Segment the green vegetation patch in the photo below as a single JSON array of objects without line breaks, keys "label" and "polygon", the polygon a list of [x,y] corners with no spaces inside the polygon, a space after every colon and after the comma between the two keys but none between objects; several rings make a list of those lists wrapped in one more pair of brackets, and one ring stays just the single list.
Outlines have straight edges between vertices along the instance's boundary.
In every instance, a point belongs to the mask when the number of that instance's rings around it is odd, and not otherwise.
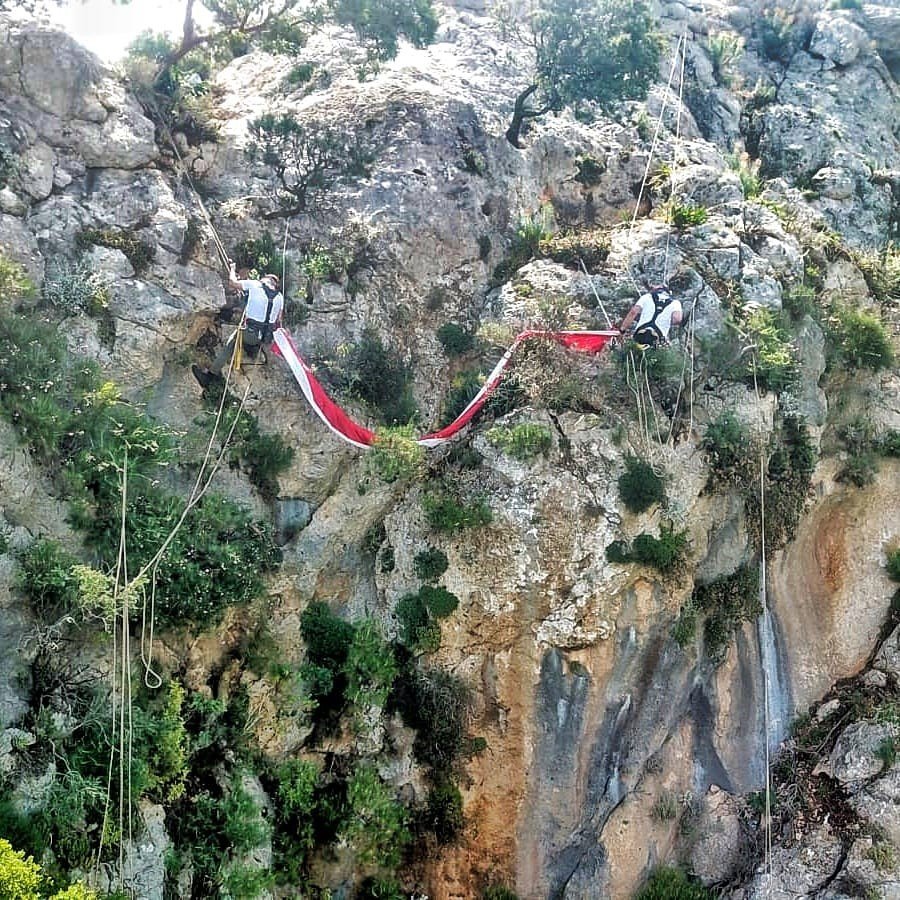
[{"label": "green vegetation patch", "polygon": [[663,574],[670,575],[681,573],[686,567],[688,540],[687,530],[675,531],[674,524],[661,525],[659,538],[647,533],[638,534],[630,547],[625,541],[615,541],[606,548],[607,560],[618,563],[634,562],[654,567]]},{"label": "green vegetation patch", "polygon": [[833,368],[839,365],[852,370],[864,369],[879,371],[891,367],[896,357],[885,325],[877,313],[838,304],[829,316],[827,333],[830,362]]},{"label": "green vegetation patch", "polygon": [[473,334],[455,323],[447,322],[438,329],[436,334],[445,354],[449,357],[461,356],[473,349],[475,345],[475,338]]},{"label": "green vegetation patch", "polygon": [[626,469],[617,482],[620,499],[630,512],[638,514],[647,510],[657,504],[664,505],[666,498],[664,479],[658,474],[649,463],[631,454],[627,454],[624,459]]},{"label": "green vegetation patch", "polygon": [[562,265],[580,270],[582,261],[589,270],[595,269],[608,258],[611,246],[609,235],[605,230],[598,228],[564,232],[542,238],[538,245],[539,254]]},{"label": "green vegetation patch", "polygon": [[516,425],[498,425],[488,430],[485,436],[489,443],[518,460],[525,461],[546,453],[552,448],[552,437],[549,427],[536,423],[524,423]]},{"label": "green vegetation patch", "polygon": [[467,528],[480,527],[490,523],[493,517],[490,508],[483,499],[478,499],[468,502],[462,500],[445,490],[426,494],[423,500],[423,505],[429,525],[437,531],[448,532],[457,532]]},{"label": "green vegetation patch", "polygon": [[82,230],[76,235],[75,242],[77,247],[83,250],[88,249],[92,246],[100,246],[121,251],[130,262],[136,275],[141,275],[147,270],[155,257],[156,251],[155,247],[128,231],[116,229],[98,229],[88,228]]},{"label": "green vegetation patch", "polygon": [[669,866],[660,866],[653,870],[645,885],[635,895],[634,900],[714,900],[715,895],[691,877],[681,868]]},{"label": "green vegetation patch", "polygon": [[418,578],[427,582],[436,580],[447,570],[449,563],[446,554],[438,548],[430,547],[417,553],[414,558],[414,570]]}]

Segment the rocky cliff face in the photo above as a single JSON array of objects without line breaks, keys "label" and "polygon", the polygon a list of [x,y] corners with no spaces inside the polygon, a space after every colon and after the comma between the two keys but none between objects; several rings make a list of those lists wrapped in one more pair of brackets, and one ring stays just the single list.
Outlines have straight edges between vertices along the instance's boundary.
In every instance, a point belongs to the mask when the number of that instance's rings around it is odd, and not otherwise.
[{"label": "rocky cliff face", "polygon": [[[468,762],[463,792],[466,827],[457,844],[435,850],[408,878],[432,898],[475,897],[487,883],[506,881],[523,897],[629,897],[654,864],[685,858],[708,884],[728,884],[734,896],[842,896],[836,873],[894,894],[866,852],[873,838],[832,829],[793,834],[775,854],[772,877],[751,879],[759,828],[741,797],[765,784],[766,745],[774,756],[792,721],[847,677],[879,671],[881,700],[896,688],[894,664],[867,666],[889,614],[892,590],[883,559],[900,541],[900,467],[889,457],[863,488],[841,481],[849,453],[841,435],[862,414],[876,436],[900,430],[900,378],[896,369],[825,372],[824,322],[843,303],[883,314],[896,346],[897,293],[873,292],[869,256],[896,236],[900,192],[895,5],[810,8],[773,33],[757,7],[667,3],[658,9],[669,52],[686,36],[685,88],[665,87],[671,57],[647,100],[608,118],[595,109],[549,117],[531,126],[519,151],[502,136],[528,55],[477,2],[443,7],[437,42],[424,50],[407,49],[362,83],[352,67],[353,42],[338,30],[317,35],[306,50],[315,75],[299,88],[285,81],[292,61],[254,51],[217,74],[212,112],[216,141],[176,140],[227,247],[270,229],[294,270],[295,338],[302,352],[321,360],[373,330],[409,364],[422,421],[435,422],[460,361],[448,360],[434,332],[443,323],[516,328],[560,317],[574,327],[601,328],[627,311],[638,287],[669,277],[688,313],[673,376],[635,386],[611,358],[531,357],[517,369],[526,397],[500,424],[538,423],[550,440],[543,452],[525,461],[503,451],[478,424],[462,439],[469,456],[436,451],[425,479],[378,484],[361,453],[338,443],[306,407],[288,372],[273,359],[238,376],[253,416],[297,451],[274,499],[260,495],[238,471],[222,473],[220,488],[286,529],[282,565],[271,581],[270,628],[287,660],[303,661],[300,616],[311,602],[324,599],[349,620],[373,616],[388,637],[398,636],[397,600],[419,588],[414,555],[435,546],[450,562],[442,583],[460,599],[426,665],[442,665],[466,680],[475,694],[472,728],[488,745]],[[84,230],[114,229],[154,249],[146,269],[115,247],[88,246],[84,258],[109,286],[108,320],[77,314],[64,323],[69,350],[96,359],[128,398],[177,429],[191,430],[201,398],[187,365],[213,343],[213,315],[226,299],[209,234],[185,253],[187,230],[201,212],[168,147],[116,76],[63,36],[31,25],[1,23],[0,140],[15,152],[17,167],[0,194],[0,247],[40,284],[71,263]],[[710,636],[677,642],[672,631],[696,605],[696,588],[757,568],[759,511],[744,487],[712,471],[702,435],[727,410],[773,454],[787,419],[801,418],[821,453],[799,522],[768,549],[768,615],[729,619],[721,658],[709,659]],[[12,431],[5,430],[2,511],[10,535],[2,569],[0,727],[17,729],[26,712],[31,614],[14,588],[12,551],[45,534],[77,548],[65,510]],[[249,121],[265,110],[363,132],[377,150],[370,175],[336,187],[313,212],[277,219],[272,170],[245,157]],[[835,739],[827,770],[862,817],[894,834],[895,772],[872,767],[873,748],[889,734],[865,718]],[[740,346],[764,339],[744,329],[734,357],[714,356],[750,308],[790,313],[796,378],[787,390],[754,391]],[[176,631],[158,636],[165,668],[201,690],[240,653],[240,613],[191,640]],[[609,255],[584,272],[546,255],[503,272],[519,222],[536,214],[550,230],[602,233]],[[608,560],[606,548],[669,524],[687,537],[684,565],[665,575],[644,562]],[[491,524],[450,534],[434,530],[422,505],[438,483],[490,506]],[[617,483],[631,452],[649,458],[665,482],[667,502],[635,515],[623,506]],[[268,681],[249,686],[260,705],[257,737],[273,759],[297,753],[310,734],[270,720]],[[422,771],[392,761],[397,741],[382,732],[374,749],[383,775],[397,791],[422,801]],[[358,260],[329,280],[302,274],[311,247]],[[669,198],[707,211],[704,222],[673,229],[661,214]],[[140,895],[161,896],[162,867],[147,863],[136,882]],[[729,160],[744,152],[759,169],[760,194]],[[158,808],[148,814],[158,864],[167,841]],[[345,891],[353,872],[322,863],[322,880]],[[865,773],[848,772],[850,750],[865,757]],[[631,220],[647,165],[654,178]]]}]

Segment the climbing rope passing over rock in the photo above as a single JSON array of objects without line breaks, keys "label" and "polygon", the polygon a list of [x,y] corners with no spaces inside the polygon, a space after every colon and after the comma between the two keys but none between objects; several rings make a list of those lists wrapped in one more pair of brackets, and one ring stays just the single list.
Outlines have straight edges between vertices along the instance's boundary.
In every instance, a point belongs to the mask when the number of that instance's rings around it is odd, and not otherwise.
[{"label": "climbing rope passing over rock", "polygon": [[[492,371],[476,395],[454,421],[443,428],[420,437],[416,442],[424,447],[435,447],[451,439],[475,417],[498,386],[516,348],[525,341],[533,339],[547,339],[555,341],[567,348],[588,353],[600,353],[611,340],[621,337],[619,330],[604,331],[526,331],[519,334]],[[312,409],[333,432],[344,441],[366,450],[378,441],[376,433],[352,420],[343,409],[330,398],[298,351],[289,333],[282,327],[274,332],[274,350],[284,358]]]}]

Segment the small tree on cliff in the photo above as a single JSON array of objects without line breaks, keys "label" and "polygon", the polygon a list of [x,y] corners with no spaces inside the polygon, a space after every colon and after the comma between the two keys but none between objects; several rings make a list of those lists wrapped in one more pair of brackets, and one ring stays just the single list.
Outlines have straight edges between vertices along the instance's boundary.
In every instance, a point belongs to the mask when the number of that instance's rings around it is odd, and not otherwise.
[{"label": "small tree on cliff", "polygon": [[[352,27],[374,57],[380,60],[389,59],[396,55],[401,37],[418,46],[424,46],[433,40],[437,25],[437,18],[431,0],[281,0],[185,0],[181,35],[158,60],[157,78],[163,77],[193,51],[203,49],[213,52],[241,50],[252,42],[276,52],[297,53],[304,47],[311,32],[331,21]],[[204,7],[212,17],[212,27],[201,29],[197,24],[194,10],[198,6]]]},{"label": "small tree on cliff", "polygon": [[533,48],[535,59],[529,83],[516,98],[512,120],[506,134],[508,140],[516,147],[521,147],[520,134],[524,122],[564,108],[568,104],[582,100],[593,100],[605,106],[624,99],[636,99],[644,97],[658,69],[661,42],[653,29],[653,21],[643,0],[537,0],[528,20],[526,40]]},{"label": "small tree on cliff", "polygon": [[363,137],[349,129],[341,130],[314,122],[302,123],[289,114],[280,115],[266,114],[249,123],[251,138],[246,153],[251,160],[261,161],[273,169],[279,181],[277,196],[280,210],[271,217],[278,215],[291,216],[304,212],[332,185],[368,174],[368,169],[374,158],[374,153]]}]

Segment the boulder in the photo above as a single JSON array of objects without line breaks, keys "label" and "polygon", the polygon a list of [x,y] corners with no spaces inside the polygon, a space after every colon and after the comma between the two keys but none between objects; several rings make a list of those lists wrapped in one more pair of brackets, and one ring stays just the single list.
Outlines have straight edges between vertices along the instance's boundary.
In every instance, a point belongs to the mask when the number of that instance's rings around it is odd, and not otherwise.
[{"label": "boulder", "polygon": [[853,22],[847,13],[838,12],[826,13],[820,15],[809,45],[809,52],[813,55],[824,59],[826,66],[848,66],[870,47],[872,42],[865,30]]},{"label": "boulder", "polygon": [[827,764],[819,766],[816,771],[831,775],[842,785],[849,794],[855,794],[868,782],[884,770],[886,763],[878,756],[881,748],[892,743],[900,731],[897,726],[861,721],[848,726],[840,735],[829,757]]}]

